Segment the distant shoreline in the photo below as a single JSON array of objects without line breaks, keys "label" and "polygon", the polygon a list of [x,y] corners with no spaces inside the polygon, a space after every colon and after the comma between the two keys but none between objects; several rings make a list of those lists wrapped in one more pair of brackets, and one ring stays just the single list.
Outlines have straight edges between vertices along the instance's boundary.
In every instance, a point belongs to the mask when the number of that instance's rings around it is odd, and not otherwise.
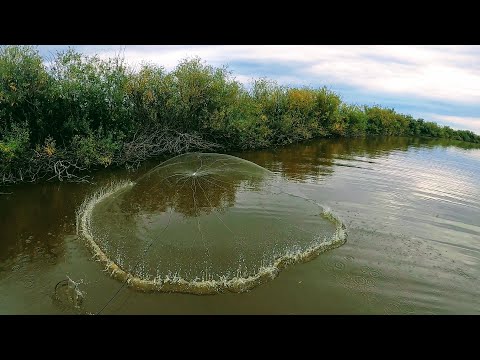
[{"label": "distant shoreline", "polygon": [[139,72],[128,67],[120,56],[104,60],[94,56],[85,56],[72,50],[57,54],[47,69],[35,46],[1,46],[0,51],[0,184],[50,180],[85,181],[84,174],[98,167],[121,166],[136,167],[147,159],[164,154],[177,154],[189,151],[238,151],[277,147],[318,138],[386,136],[423,137],[456,140],[480,146],[480,136],[468,130],[456,130],[378,106],[357,106],[344,103],[338,94],[326,88],[296,88],[281,86],[267,79],[256,80],[248,91],[227,69],[211,67],[197,58],[181,61],[174,70],[169,72],[155,65],[143,65]]}]

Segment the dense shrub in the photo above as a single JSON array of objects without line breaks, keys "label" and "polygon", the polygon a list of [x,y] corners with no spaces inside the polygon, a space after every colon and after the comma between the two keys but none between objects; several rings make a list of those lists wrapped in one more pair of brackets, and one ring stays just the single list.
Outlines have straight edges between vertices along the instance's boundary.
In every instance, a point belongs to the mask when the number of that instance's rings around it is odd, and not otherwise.
[{"label": "dense shrub", "polygon": [[53,176],[59,179],[75,179],[79,170],[112,165],[138,163],[146,158],[165,152],[173,153],[198,149],[251,149],[284,145],[318,137],[415,136],[450,139],[480,144],[480,136],[466,130],[455,130],[408,116],[380,106],[362,107],[343,103],[339,95],[326,88],[287,88],[267,79],[256,80],[249,89],[242,86],[227,69],[209,66],[197,58],[183,60],[170,72],[156,65],[143,64],[137,71],[125,65],[121,57],[105,59],[95,56],[85,56],[72,50],[57,53],[47,64],[35,48],[28,46],[1,46],[0,51],[0,182],[31,181]]}]

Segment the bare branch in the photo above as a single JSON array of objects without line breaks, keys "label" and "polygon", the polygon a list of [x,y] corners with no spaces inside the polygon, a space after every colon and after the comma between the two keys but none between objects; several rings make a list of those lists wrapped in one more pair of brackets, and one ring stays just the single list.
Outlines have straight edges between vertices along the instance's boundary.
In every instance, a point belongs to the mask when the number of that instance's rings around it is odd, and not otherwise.
[{"label": "bare branch", "polygon": [[[221,149],[220,145],[203,139],[201,135],[196,133],[184,133],[166,128],[153,127],[145,127],[142,131],[137,130],[130,141],[125,142],[119,151],[113,155],[111,165],[118,166],[124,166],[129,170],[137,169],[143,161],[156,156],[167,154],[175,155],[192,151],[215,151]],[[55,154],[48,154],[33,149],[30,158],[25,159],[17,164],[0,169],[0,184],[23,182],[36,182],[42,180],[50,181],[54,180],[72,182],[89,182],[89,175],[84,172],[101,163],[95,163],[88,166],[83,162],[73,150],[64,149],[58,150]]]}]

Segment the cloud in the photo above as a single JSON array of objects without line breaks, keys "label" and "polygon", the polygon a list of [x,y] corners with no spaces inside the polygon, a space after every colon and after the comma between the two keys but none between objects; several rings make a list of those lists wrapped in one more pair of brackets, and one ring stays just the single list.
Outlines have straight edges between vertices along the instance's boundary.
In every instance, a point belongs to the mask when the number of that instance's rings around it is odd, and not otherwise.
[{"label": "cloud", "polygon": [[[169,70],[185,57],[197,56],[215,65],[243,62],[248,62],[253,65],[260,63],[275,65],[283,65],[286,75],[294,76],[299,84],[318,82],[348,85],[369,91],[381,92],[463,103],[480,103],[480,68],[477,64],[480,53],[480,46],[351,46],[301,46],[297,45],[287,46],[236,45],[220,46],[126,46],[124,52],[127,61],[137,65],[144,61],[164,66]],[[101,56],[107,57],[119,52],[122,47],[118,46],[101,52]],[[252,74],[243,73],[237,75],[248,76]]]},{"label": "cloud", "polygon": [[455,129],[468,129],[480,135],[480,117],[465,117],[455,116],[436,114],[427,114],[428,118],[434,121],[448,125]]}]

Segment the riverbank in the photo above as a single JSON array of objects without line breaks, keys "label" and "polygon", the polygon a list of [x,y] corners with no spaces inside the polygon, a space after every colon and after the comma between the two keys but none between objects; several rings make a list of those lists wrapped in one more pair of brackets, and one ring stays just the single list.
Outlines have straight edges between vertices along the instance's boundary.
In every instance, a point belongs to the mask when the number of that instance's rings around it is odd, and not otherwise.
[{"label": "riverbank", "polygon": [[196,58],[182,61],[171,72],[154,65],[144,65],[139,69],[128,68],[121,57],[106,59],[84,56],[71,50],[57,54],[46,64],[35,48],[23,46],[5,46],[0,48],[0,184],[46,180],[85,181],[90,171],[100,168],[114,166],[136,167],[148,158],[164,154],[173,155],[188,151],[214,151],[221,152],[277,147],[317,138],[387,136],[411,136],[450,139],[480,146],[480,136],[466,130],[456,130],[378,106],[357,106],[344,103],[339,95],[325,87],[317,89],[284,87],[266,79],[255,80],[248,90],[225,68],[214,68]]}]

